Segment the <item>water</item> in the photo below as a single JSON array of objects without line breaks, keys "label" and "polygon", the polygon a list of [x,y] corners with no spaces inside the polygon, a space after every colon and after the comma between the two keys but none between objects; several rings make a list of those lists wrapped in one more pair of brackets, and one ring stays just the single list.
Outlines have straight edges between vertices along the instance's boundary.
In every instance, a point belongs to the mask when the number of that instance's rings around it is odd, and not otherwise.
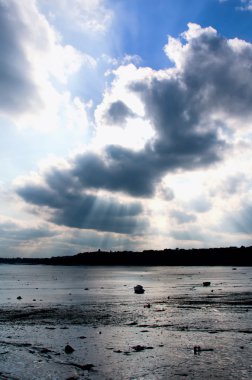
[{"label": "water", "polygon": [[[0,324],[1,328],[0,351],[0,379],[66,379],[71,378],[106,379],[175,379],[181,377],[192,379],[210,378],[215,379],[248,379],[252,377],[251,357],[252,351],[251,306],[252,302],[251,293],[252,268],[206,267],[80,267],[17,265],[0,265]],[[138,284],[144,285],[145,293],[141,295],[134,294],[133,287]],[[65,344],[70,344],[75,350],[70,356],[64,352]],[[93,363],[93,369],[88,370],[81,366]],[[211,285],[207,287],[202,286],[203,281],[210,281]],[[196,345],[202,347],[199,352],[193,353]]]}]

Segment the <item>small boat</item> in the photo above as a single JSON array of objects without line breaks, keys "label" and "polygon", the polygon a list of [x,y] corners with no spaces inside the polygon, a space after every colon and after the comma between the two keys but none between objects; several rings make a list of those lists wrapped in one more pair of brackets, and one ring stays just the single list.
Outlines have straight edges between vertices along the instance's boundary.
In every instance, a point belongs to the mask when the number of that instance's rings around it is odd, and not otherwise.
[{"label": "small boat", "polygon": [[209,286],[210,286],[211,282],[207,281],[205,281],[204,283],[203,281],[203,286],[206,286],[204,287]]},{"label": "small boat", "polygon": [[145,291],[142,285],[136,285],[134,288],[134,292],[137,294],[143,294]]}]

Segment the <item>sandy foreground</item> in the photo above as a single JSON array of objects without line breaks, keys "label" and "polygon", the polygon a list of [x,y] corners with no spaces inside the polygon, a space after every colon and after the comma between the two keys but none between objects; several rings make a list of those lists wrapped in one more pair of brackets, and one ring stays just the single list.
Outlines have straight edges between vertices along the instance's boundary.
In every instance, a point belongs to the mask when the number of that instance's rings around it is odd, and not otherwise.
[{"label": "sandy foreground", "polygon": [[[68,380],[79,379],[117,380],[124,379],[215,379],[252,379],[252,312],[251,269],[245,268],[232,271],[232,268],[207,269],[203,268],[162,268],[130,269],[88,268],[0,267],[0,379],[17,379],[21,380],[42,379]],[[146,290],[144,294],[134,294],[133,284],[142,283]],[[212,284],[207,287],[201,286],[204,278],[210,278]]]},{"label": "sandy foreground", "polygon": [[[11,307],[1,307],[0,314],[1,337],[0,342],[0,379],[156,379],[173,379],[185,377],[192,379],[212,378],[229,379],[250,379],[252,375],[251,357],[252,351],[252,330],[249,326],[251,314],[251,293],[241,293],[222,296],[204,295],[200,297],[173,297],[157,300],[142,300],[141,295],[137,295],[134,303],[108,303],[68,306],[41,307],[24,303]],[[66,353],[64,348],[68,345],[75,350],[71,353]],[[194,346],[201,346],[195,351]]]}]

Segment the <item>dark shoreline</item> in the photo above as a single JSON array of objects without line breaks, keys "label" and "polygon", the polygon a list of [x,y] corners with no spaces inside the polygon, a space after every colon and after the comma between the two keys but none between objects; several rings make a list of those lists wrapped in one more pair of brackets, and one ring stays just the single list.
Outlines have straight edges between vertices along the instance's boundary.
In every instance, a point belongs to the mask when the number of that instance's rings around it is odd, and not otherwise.
[{"label": "dark shoreline", "polygon": [[47,258],[22,258],[18,257],[10,258],[0,258],[0,264],[21,264],[66,265],[86,265],[129,266],[216,266],[252,266],[252,247],[245,247],[243,246],[239,248],[235,247],[221,248],[197,249],[179,249],[149,250],[145,250],[141,252],[127,251],[103,251],[99,250],[94,252],[85,252],[70,256],[62,256]]}]

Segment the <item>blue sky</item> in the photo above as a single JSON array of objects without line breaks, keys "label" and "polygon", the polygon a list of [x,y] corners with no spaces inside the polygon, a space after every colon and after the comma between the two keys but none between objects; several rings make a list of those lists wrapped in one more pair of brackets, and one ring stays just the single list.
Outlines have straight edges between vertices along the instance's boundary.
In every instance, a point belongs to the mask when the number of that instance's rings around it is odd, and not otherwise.
[{"label": "blue sky", "polygon": [[251,157],[252,137],[252,35],[251,31],[252,2],[248,0],[71,0],[36,0],[0,0],[0,45],[1,49],[0,70],[0,120],[1,128],[0,151],[0,256],[35,256],[70,255],[80,251],[101,249],[124,250],[204,247],[252,245],[252,161]]}]

